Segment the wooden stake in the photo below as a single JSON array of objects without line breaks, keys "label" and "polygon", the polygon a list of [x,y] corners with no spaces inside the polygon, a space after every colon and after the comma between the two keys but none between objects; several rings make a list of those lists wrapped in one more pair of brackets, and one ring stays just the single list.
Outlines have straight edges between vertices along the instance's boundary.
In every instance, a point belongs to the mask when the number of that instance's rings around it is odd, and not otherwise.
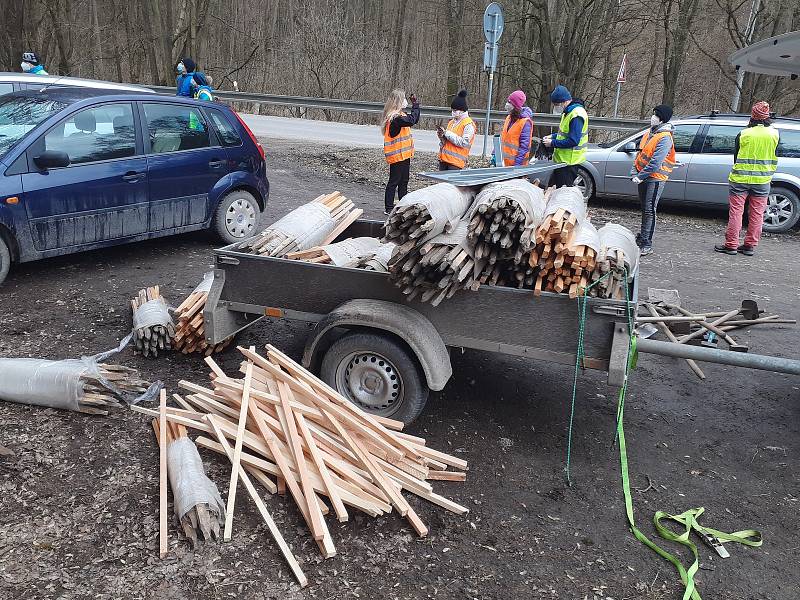
[{"label": "wooden stake", "polygon": [[245,376],[244,387],[238,424],[234,453],[232,460],[232,467],[226,511],[226,517],[223,540],[228,541],[231,539],[236,493],[240,469],[240,462],[242,450],[242,444],[247,418],[247,413],[252,376],[253,362],[248,362],[247,372]]}]

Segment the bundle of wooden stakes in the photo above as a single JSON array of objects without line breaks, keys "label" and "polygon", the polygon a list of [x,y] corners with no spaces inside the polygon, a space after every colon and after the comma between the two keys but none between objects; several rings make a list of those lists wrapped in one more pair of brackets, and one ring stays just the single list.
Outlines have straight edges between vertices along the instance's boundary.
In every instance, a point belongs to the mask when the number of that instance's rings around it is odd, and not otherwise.
[{"label": "bundle of wooden stakes", "polygon": [[[224,539],[230,539],[238,480],[242,480],[271,531],[298,581],[305,586],[307,580],[252,484],[251,477],[259,482],[271,493],[284,493],[288,489],[324,558],[335,556],[336,549],[324,518],[331,510],[323,498],[327,498],[338,521],[349,521],[348,507],[375,517],[394,510],[407,519],[419,536],[426,536],[428,529],[402,494],[403,490],[462,516],[469,510],[434,492],[429,480],[464,481],[467,464],[463,460],[429,448],[424,439],[403,433],[401,422],[366,414],[329,386],[272,346],[268,346],[266,357],[251,349],[239,348],[246,360],[242,364],[243,379],[227,376],[209,356],[206,360],[212,370],[212,387],[208,388],[184,380],[178,384],[190,393],[186,397],[174,396],[182,408],[166,408],[166,420],[212,434],[196,440],[196,444],[227,456],[233,465],[227,503]],[[156,414],[153,410],[138,408],[141,413]]]},{"label": "bundle of wooden stakes", "polygon": [[[478,289],[479,283],[475,273],[475,262],[466,246],[466,237],[450,234],[435,237],[418,247],[415,240],[411,240],[396,249],[389,263],[389,273],[396,286],[401,288],[409,301],[419,296],[422,302],[430,301],[433,306],[437,306],[446,298],[450,298],[460,289]],[[455,230],[466,233],[465,228],[461,227]]]},{"label": "bundle of wooden stakes", "polygon": [[625,253],[619,248],[610,249],[604,248],[597,260],[591,275],[591,281],[598,282],[587,291],[589,296],[605,298],[620,299],[625,299],[626,272]]},{"label": "bundle of wooden stakes", "polygon": [[[89,414],[108,415],[107,408],[121,408],[124,404],[120,393],[133,394],[141,394],[149,388],[150,384],[140,378],[139,372],[135,369],[119,365],[99,363],[97,374],[87,371],[81,374],[82,393],[78,401],[80,412]],[[107,383],[113,386],[115,390],[109,388]]]},{"label": "bundle of wooden stakes", "polygon": [[571,243],[577,224],[577,216],[560,207],[554,214],[547,215],[535,232],[535,245],[529,257],[529,266],[539,268],[534,287],[534,293],[537,295],[544,291],[560,293],[567,291],[571,297],[576,297],[589,283],[590,266],[594,267],[594,250],[585,246],[574,247]]},{"label": "bundle of wooden stakes", "polygon": [[[532,287],[535,274],[535,265],[529,264],[529,256],[535,240],[535,228],[525,226],[528,218],[525,211],[513,198],[501,196],[489,203],[479,204],[469,224],[467,239],[474,249],[475,260],[487,259],[479,277],[479,283],[493,285],[515,285],[520,288],[525,286]],[[544,196],[545,203],[551,190],[547,190]]]},{"label": "bundle of wooden stakes", "polygon": [[[136,350],[144,356],[158,356],[158,351],[171,349],[175,332],[175,328],[167,311],[167,305],[164,299],[160,294],[159,285],[139,290],[137,297],[131,300],[131,305],[134,317],[133,339]],[[145,319],[145,326],[137,326],[137,312],[148,302],[154,303],[144,308],[151,313],[157,312],[163,314],[163,319],[158,323],[150,325],[150,319]]]},{"label": "bundle of wooden stakes", "polygon": [[[308,204],[317,204],[323,207],[328,211],[333,222],[333,227],[321,240],[317,240],[308,246],[318,246],[330,244],[364,213],[362,209],[355,209],[354,203],[338,192],[325,195],[321,195]],[[300,240],[287,234],[278,227],[269,227],[260,234],[242,243],[239,248],[261,255],[275,257],[281,257],[290,253],[308,249]],[[297,211],[305,210],[302,205]],[[293,214],[289,213],[286,218]]]},{"label": "bundle of wooden stakes", "polygon": [[204,311],[209,291],[201,289],[193,292],[183,301],[175,311],[175,315],[178,321],[173,342],[173,347],[185,354],[196,352],[202,353],[206,356],[220,352],[229,346],[233,340],[232,336],[215,345],[211,345],[206,341],[204,323]]},{"label": "bundle of wooden stakes", "polygon": [[[194,505],[180,520],[180,524],[183,531],[193,548],[198,545],[198,530],[206,541],[219,539],[221,515],[213,511],[207,503],[200,503]],[[184,425],[167,421],[166,426],[166,442],[168,446],[177,440],[188,439],[187,429]],[[159,419],[153,419],[152,424],[157,440],[160,444]],[[175,508],[177,512],[177,502]]]},{"label": "bundle of wooden stakes", "polygon": [[403,248],[413,247],[415,241],[425,237],[433,230],[435,223],[426,206],[422,204],[411,204],[403,206],[398,206],[394,208],[386,224],[386,240],[394,243]]}]

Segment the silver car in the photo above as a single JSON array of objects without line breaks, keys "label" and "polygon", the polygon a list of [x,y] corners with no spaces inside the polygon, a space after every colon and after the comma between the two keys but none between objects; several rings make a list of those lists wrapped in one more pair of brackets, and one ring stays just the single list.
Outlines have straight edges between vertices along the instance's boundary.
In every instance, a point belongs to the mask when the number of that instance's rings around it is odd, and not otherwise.
[{"label": "silver car", "polygon": [[89,79],[52,75],[41,75],[25,73],[0,72],[0,95],[13,92],[52,86],[59,87],[77,87],[141,93],[156,93],[151,90],[142,86]]},{"label": "silver car", "polygon": [[[734,141],[737,134],[748,124],[747,115],[728,115],[712,113],[711,115],[673,119],[675,148],[679,165],[673,171],[664,189],[662,200],[670,202],[728,207],[728,176],[733,164]],[[763,229],[769,232],[785,232],[795,226],[800,218],[800,119],[778,117],[772,122],[781,134],[777,152],[779,160],[766,210]],[[630,181],[630,171],[644,130],[633,134],[628,134],[609,143],[589,144],[586,161],[579,168],[579,177],[575,184],[583,188],[585,196],[637,198],[636,186]]]}]

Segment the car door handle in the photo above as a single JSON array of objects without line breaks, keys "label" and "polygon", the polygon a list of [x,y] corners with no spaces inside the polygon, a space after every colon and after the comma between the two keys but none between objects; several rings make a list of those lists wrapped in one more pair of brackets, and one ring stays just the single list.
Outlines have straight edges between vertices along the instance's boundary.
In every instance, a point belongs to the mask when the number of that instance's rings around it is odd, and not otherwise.
[{"label": "car door handle", "polygon": [[218,169],[224,167],[227,161],[225,160],[211,160],[213,161],[209,161],[208,166],[212,169]]},{"label": "car door handle", "polygon": [[136,182],[144,176],[144,172],[138,172],[131,171],[122,176],[122,178],[124,181],[132,183]]}]

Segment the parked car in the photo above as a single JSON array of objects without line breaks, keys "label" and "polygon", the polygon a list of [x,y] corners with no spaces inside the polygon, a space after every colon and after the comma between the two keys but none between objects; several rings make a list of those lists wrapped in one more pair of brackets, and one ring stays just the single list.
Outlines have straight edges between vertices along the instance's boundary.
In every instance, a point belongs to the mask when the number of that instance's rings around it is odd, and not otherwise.
[{"label": "parked car", "polygon": [[[713,114],[705,116],[695,116],[673,120],[675,149],[680,165],[673,170],[662,197],[664,201],[726,208],[728,203],[728,176],[732,166],[735,136],[748,124],[748,115]],[[800,119],[779,117],[773,121],[780,133],[780,142],[777,152],[779,161],[765,215],[764,230],[770,232],[786,232],[800,221]],[[637,198],[636,186],[631,182],[629,172],[644,130],[633,134],[627,134],[609,143],[591,144],[587,152],[587,160],[581,165],[576,185],[582,188],[587,199],[593,196]]]},{"label": "parked car", "polygon": [[154,91],[142,86],[89,79],[50,75],[41,75],[26,73],[0,72],[0,95],[25,90],[40,90],[44,88],[61,87],[75,87],[126,92],[155,93]]},{"label": "parked car", "polygon": [[4,279],[11,264],[202,229],[212,228],[225,244],[253,235],[270,193],[263,149],[235,111],[221,104],[168,96],[66,87],[39,91],[24,91],[0,96],[0,282]]}]

